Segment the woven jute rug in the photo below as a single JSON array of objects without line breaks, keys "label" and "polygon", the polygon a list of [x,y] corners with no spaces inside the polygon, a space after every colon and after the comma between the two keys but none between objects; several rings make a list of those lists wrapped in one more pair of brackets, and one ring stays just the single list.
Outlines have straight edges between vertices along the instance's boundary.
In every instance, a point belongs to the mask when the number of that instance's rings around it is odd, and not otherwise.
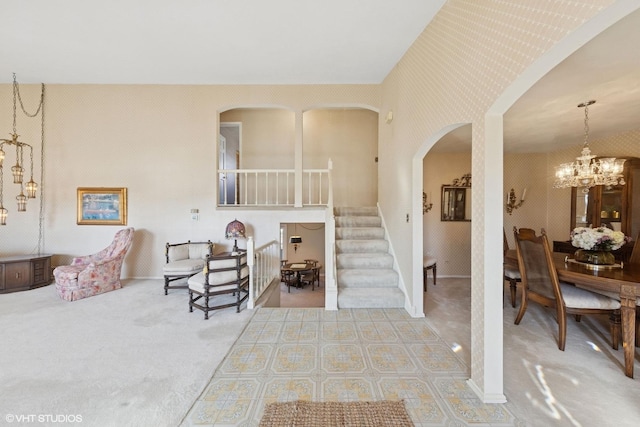
[{"label": "woven jute rug", "polygon": [[259,425],[261,427],[336,427],[340,426],[367,427],[380,427],[384,426],[403,427],[413,427],[414,425],[405,408],[404,401],[374,401],[352,402],[314,402],[300,400],[289,402],[279,402],[268,404]]}]

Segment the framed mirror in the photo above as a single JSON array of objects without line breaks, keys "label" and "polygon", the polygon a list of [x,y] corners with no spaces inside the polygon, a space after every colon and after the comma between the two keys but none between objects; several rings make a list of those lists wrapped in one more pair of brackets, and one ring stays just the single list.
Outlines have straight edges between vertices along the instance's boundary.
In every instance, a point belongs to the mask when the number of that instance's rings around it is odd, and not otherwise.
[{"label": "framed mirror", "polygon": [[446,184],[442,186],[441,201],[441,221],[471,221],[471,174],[466,174],[461,178],[455,179],[452,184]]}]

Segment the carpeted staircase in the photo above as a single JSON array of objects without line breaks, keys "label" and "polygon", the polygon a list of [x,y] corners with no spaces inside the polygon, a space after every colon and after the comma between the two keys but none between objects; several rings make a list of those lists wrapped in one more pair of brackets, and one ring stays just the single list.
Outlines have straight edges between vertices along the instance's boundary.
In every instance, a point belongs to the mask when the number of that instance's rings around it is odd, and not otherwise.
[{"label": "carpeted staircase", "polygon": [[388,243],[385,239],[385,233],[376,207],[343,207],[334,209],[336,225],[336,240],[338,303],[338,308],[400,308],[404,307],[405,296],[398,286],[398,274],[393,268],[393,257],[388,252]]}]

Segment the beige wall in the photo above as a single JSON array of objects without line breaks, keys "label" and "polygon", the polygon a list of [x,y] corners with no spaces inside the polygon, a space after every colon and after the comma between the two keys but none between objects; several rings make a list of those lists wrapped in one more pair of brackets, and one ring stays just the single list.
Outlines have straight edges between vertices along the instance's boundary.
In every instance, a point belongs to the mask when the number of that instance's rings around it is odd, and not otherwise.
[{"label": "beige wall", "polygon": [[[379,85],[264,86],[51,85],[46,86],[44,251],[54,254],[53,265],[67,262],[71,256],[93,253],[108,244],[119,227],[76,225],[76,188],[81,187],[128,187],[129,226],[137,228],[132,249],[125,261],[123,277],[160,277],[162,272],[164,244],[168,242],[208,239],[228,249],[233,243],[224,239],[224,227],[236,217],[244,223],[258,246],[278,238],[280,222],[324,222],[324,214],[320,209],[267,212],[216,209],[215,200],[217,178],[215,173],[218,112],[250,105],[285,108],[300,113],[313,107],[323,106],[332,107],[367,106],[376,110],[379,97]],[[15,213],[14,197],[18,194],[5,182],[4,206],[10,210],[8,224],[0,229],[0,254],[32,253],[37,249],[39,198],[30,202],[25,213]],[[0,85],[0,129],[11,130],[11,85]],[[18,131],[24,141],[39,144],[39,121],[18,116]],[[26,109],[38,101],[39,85],[20,85]],[[194,208],[200,209],[200,221],[191,220],[190,211]],[[40,172],[36,169],[35,180],[41,184]]]},{"label": "beige wall", "polygon": [[[570,189],[553,189],[555,166],[559,164],[573,161],[580,153],[582,142],[577,145],[568,149],[547,153],[504,153],[504,176],[503,193],[504,227],[510,248],[514,248],[513,227],[523,227],[532,228],[539,232],[544,227],[551,240],[568,240],[570,229]],[[428,153],[424,160],[424,189],[433,199],[433,209],[423,216],[424,237],[423,244],[425,253],[438,258],[438,276],[469,276],[471,259],[470,252],[470,222],[465,226],[440,221],[441,200],[440,195],[440,185],[452,182],[447,177],[454,176],[458,177],[470,170],[471,153]],[[589,141],[592,152],[599,156],[640,157],[640,130],[617,133],[605,138]],[[512,187],[519,200],[525,187],[527,191],[525,203],[509,215],[504,208],[507,195]]]},{"label": "beige wall", "polygon": [[295,113],[289,110],[264,108],[264,109],[244,109],[229,110],[220,114],[220,122],[238,122],[242,123],[241,167],[245,169],[294,169],[295,129]]},{"label": "beige wall", "polygon": [[[393,109],[394,119],[389,125],[378,119],[380,170],[378,180],[379,199],[392,241],[405,242],[412,239],[412,226],[404,220],[412,205],[410,159],[434,132],[455,123],[474,123],[474,184],[482,187],[484,113],[498,94],[544,51],[611,2],[606,0],[581,2],[562,1],[557,3],[551,32],[544,1],[529,0],[526,7],[510,7],[522,2],[489,3],[482,9],[462,0],[449,1],[381,85],[318,86],[149,86],[47,85],[45,176],[45,251],[67,255],[86,253],[108,241],[114,228],[75,225],[76,188],[80,186],[125,186],[129,188],[130,224],[142,229],[136,249],[143,251],[142,265],[130,266],[128,273],[134,276],[158,276],[161,265],[161,247],[165,241],[210,237],[219,242],[224,225],[236,215],[217,211],[214,202],[214,162],[218,112],[249,106],[282,108],[300,112],[318,107],[368,106],[385,114]],[[5,183],[5,206],[10,209],[9,225],[2,228],[1,254],[32,252],[37,244],[37,202],[30,201],[27,213],[15,213],[10,185]],[[0,85],[0,128],[11,130],[11,85]],[[411,246],[395,244],[404,284],[420,280],[412,277]],[[17,127],[24,141],[39,141],[38,123],[19,115]],[[40,86],[21,85],[25,107],[35,106]],[[276,237],[275,224],[256,227],[258,243]],[[549,205],[565,210],[564,199],[558,192],[546,195]],[[201,220],[195,223],[189,219],[190,208],[200,208]],[[531,209],[525,206],[511,217],[514,222]],[[511,183],[506,175],[503,190],[526,183]],[[528,184],[530,201],[537,199],[534,188]],[[480,200],[477,206],[481,220],[483,211]],[[277,158],[290,163],[290,155]],[[496,56],[510,60],[496,62]],[[492,32],[482,30],[490,24]],[[562,234],[552,228],[554,235]]]},{"label": "beige wall", "polygon": [[430,212],[423,215],[424,233],[423,239],[424,253],[437,258],[437,273],[439,277],[448,276],[462,276],[469,277],[471,273],[471,222],[465,221],[441,221],[441,185],[451,185],[454,179],[459,178],[471,171],[471,152],[465,153],[429,153],[424,160],[424,189],[427,194],[432,194],[433,206]]},{"label": "beige wall", "polygon": [[378,112],[362,109],[314,109],[305,112],[303,116],[303,164],[305,168],[326,168],[330,158],[333,163],[332,179],[336,183],[343,183],[334,187],[334,205],[339,206],[375,206],[378,200],[377,183]]},{"label": "beige wall", "polygon": [[[377,202],[377,170],[378,112],[359,108],[333,108],[329,109],[312,109],[304,112],[302,117],[303,139],[303,169],[326,169],[330,158],[333,163],[332,179],[336,183],[349,183],[349,185],[336,185],[334,189],[334,205],[339,206],[375,206]],[[295,131],[295,115],[292,111],[281,109],[232,109],[221,114],[220,122],[242,122],[242,147],[241,164],[243,168],[294,169]]]},{"label": "beige wall", "polygon": [[[503,222],[504,228],[510,248],[514,248],[513,227],[523,228],[522,227],[534,229],[538,231],[542,228],[548,229],[549,223],[558,220],[554,216],[555,206],[549,215],[548,211],[547,200],[549,192],[553,190],[550,186],[547,177],[548,173],[547,166],[547,153],[532,153],[522,154],[504,153],[504,177],[502,197]],[[510,216],[506,211],[506,197],[511,188],[513,188],[519,203],[524,188],[527,189],[525,201],[522,206],[512,211]]]},{"label": "beige wall", "polygon": [[[290,263],[295,262],[301,262],[307,259],[314,259],[319,261],[322,266],[321,272],[324,276],[325,242],[325,227],[324,223],[289,223],[284,225],[286,226],[284,254],[285,259]],[[299,235],[302,239],[302,243],[298,245],[297,252],[293,244],[289,243],[289,238],[294,235]]]}]

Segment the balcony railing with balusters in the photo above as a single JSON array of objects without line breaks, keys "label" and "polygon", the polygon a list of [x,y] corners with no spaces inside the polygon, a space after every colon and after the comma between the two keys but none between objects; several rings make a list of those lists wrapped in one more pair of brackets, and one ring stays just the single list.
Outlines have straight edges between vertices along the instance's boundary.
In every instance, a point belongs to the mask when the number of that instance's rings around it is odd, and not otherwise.
[{"label": "balcony railing with balusters", "polygon": [[[330,185],[331,161],[326,169],[303,169],[300,183],[296,183],[296,174],[294,169],[224,169],[218,170],[220,179],[219,206],[270,207],[327,206],[330,198]],[[298,189],[299,198],[295,197]]]}]

